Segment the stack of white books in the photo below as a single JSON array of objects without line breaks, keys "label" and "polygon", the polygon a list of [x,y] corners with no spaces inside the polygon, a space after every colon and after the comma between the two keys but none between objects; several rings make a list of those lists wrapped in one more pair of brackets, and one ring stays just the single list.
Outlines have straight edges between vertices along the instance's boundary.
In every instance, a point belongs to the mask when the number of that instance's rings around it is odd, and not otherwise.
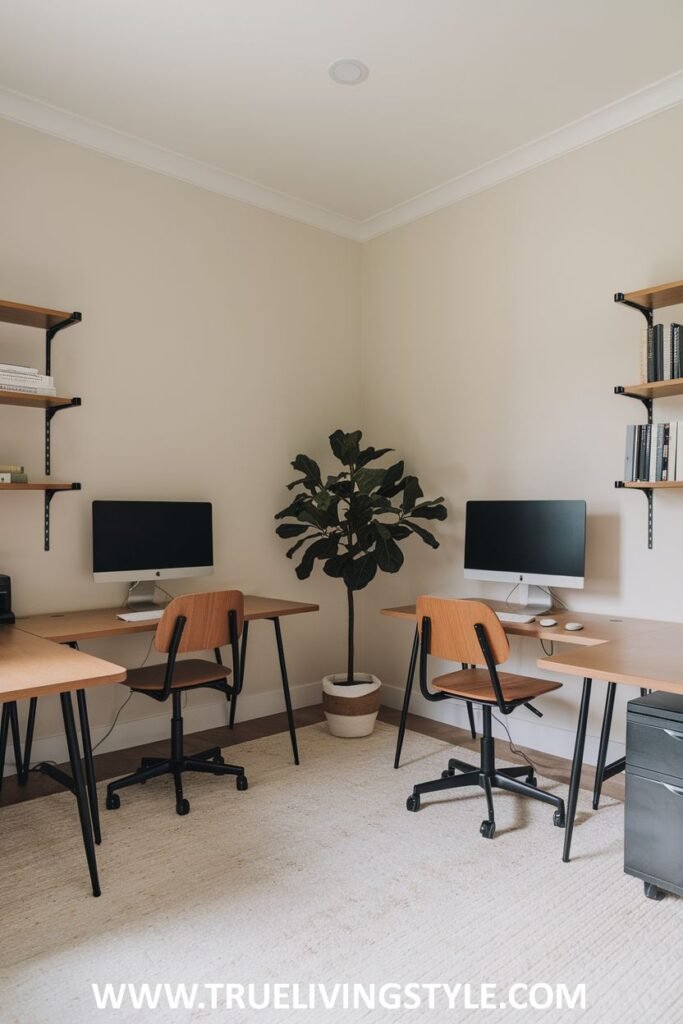
[{"label": "stack of white books", "polygon": [[43,395],[56,395],[53,377],[41,374],[37,368],[27,367],[14,364],[0,363],[0,391],[7,391],[22,392]]}]

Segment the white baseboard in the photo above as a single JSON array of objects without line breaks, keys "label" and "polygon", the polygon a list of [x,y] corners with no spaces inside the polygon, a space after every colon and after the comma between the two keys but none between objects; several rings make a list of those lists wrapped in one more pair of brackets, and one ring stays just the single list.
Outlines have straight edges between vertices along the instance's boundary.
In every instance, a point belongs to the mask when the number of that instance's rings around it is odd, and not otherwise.
[{"label": "white baseboard", "polygon": [[[507,717],[505,721],[515,745],[534,749],[569,759],[573,756],[575,734],[573,730],[547,724],[540,720],[532,719],[529,712],[522,709],[520,713]],[[460,701],[446,701],[430,704],[417,689],[411,696],[410,711],[427,718],[469,730],[469,725],[465,703]],[[384,684],[382,688],[382,702],[393,708],[402,708],[404,688]],[[599,737],[587,735],[584,754],[584,762],[595,766],[598,751]],[[610,741],[608,761],[625,756],[625,746],[623,742]],[[508,740],[502,725],[493,720],[493,735],[503,740]],[[481,713],[477,711],[475,706],[475,718],[479,734],[481,733]]]},{"label": "white baseboard", "polygon": [[[170,704],[164,704],[158,713],[118,723],[114,730],[98,749],[98,753],[119,750],[159,740],[167,739],[170,735]],[[188,734],[228,723],[228,705],[224,696],[193,706],[191,695],[187,707],[183,709],[184,732]],[[280,687],[260,693],[243,692],[238,699],[236,721],[241,722],[284,711],[283,691]],[[63,733],[34,739],[31,763],[50,760],[61,764],[69,759]],[[309,706],[321,702],[321,683],[316,682],[289,687],[294,708]],[[107,734],[110,724],[91,729],[93,747]],[[16,773],[9,742],[5,772],[7,776]]]}]

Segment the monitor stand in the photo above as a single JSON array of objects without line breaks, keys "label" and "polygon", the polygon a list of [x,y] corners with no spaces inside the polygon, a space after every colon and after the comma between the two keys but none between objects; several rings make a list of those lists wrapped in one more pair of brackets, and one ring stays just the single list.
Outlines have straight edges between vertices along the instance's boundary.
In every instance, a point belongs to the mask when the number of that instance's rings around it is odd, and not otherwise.
[{"label": "monitor stand", "polygon": [[129,588],[126,602],[126,606],[132,610],[139,611],[158,610],[163,609],[168,602],[165,600],[157,603],[154,599],[157,585],[154,581],[136,581]]},{"label": "monitor stand", "polygon": [[552,599],[546,592],[536,585],[520,583],[511,598],[506,604],[511,612],[538,616],[549,612],[552,608]]}]

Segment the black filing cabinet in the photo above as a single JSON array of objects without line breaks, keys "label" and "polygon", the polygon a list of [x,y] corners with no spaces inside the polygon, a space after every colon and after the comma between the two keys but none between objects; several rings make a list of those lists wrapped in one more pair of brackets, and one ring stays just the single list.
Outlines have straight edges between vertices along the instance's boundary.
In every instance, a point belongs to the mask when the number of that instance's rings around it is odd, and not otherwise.
[{"label": "black filing cabinet", "polygon": [[625,872],[643,880],[646,896],[661,900],[666,890],[683,896],[683,695],[656,692],[629,702],[627,717],[625,830]]}]

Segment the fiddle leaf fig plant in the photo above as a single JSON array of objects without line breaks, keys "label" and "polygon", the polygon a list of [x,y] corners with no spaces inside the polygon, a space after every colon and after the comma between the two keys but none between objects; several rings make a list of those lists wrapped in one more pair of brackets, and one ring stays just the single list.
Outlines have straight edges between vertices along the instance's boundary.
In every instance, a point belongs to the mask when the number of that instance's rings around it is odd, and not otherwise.
[{"label": "fiddle leaf fig plant", "polygon": [[302,581],[310,576],[316,561],[322,561],[325,574],[342,580],[346,588],[348,604],[347,686],[354,684],[354,593],[365,588],[379,571],[397,573],[405,560],[399,544],[414,534],[433,549],[440,545],[434,535],[422,524],[426,521],[447,519],[444,497],[425,499],[418,478],[404,474],[404,461],[398,461],[386,468],[370,466],[394,450],[389,448],[361,447],[362,431],[346,433],[338,429],[329,436],[331,451],[343,467],[336,475],[323,476],[319,465],[310,457],[299,453],[290,465],[301,475],[287,485],[289,490],[297,492],[290,504],[275,515],[275,520],[283,520],[275,531],[281,538],[296,541],[286,552],[289,559],[302,552],[295,572]]}]

